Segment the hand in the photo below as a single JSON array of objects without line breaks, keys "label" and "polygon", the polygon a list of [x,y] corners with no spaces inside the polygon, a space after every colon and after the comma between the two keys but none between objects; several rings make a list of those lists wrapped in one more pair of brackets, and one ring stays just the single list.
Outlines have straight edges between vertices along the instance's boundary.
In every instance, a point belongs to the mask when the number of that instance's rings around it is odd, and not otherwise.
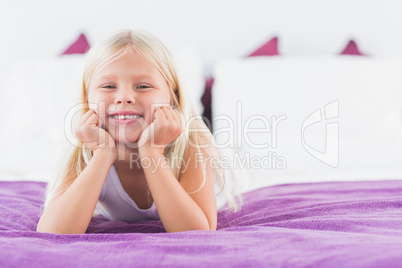
[{"label": "hand", "polygon": [[151,148],[157,150],[163,154],[163,151],[167,145],[173,141],[183,133],[185,124],[184,116],[176,109],[170,106],[164,105],[166,106],[157,107],[154,112],[154,119],[146,129],[142,133],[138,141],[138,149]]},{"label": "hand", "polygon": [[116,157],[116,144],[113,138],[102,126],[102,121],[98,115],[93,109],[89,109],[79,121],[77,129],[75,130],[75,134],[78,139],[89,147],[93,152],[105,151],[111,154],[113,161]]}]

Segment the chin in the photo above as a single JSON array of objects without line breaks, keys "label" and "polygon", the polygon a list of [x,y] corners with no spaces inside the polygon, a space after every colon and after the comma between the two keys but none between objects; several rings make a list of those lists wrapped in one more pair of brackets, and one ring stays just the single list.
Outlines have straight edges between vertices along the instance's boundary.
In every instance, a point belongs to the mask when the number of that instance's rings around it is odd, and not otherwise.
[{"label": "chin", "polygon": [[142,130],[140,127],[139,129],[128,131],[127,129],[124,131],[118,131],[110,133],[113,138],[116,142],[116,143],[123,144],[128,144],[126,145],[132,144],[136,144],[141,136]]},{"label": "chin", "polygon": [[139,136],[135,137],[120,137],[117,139],[115,139],[117,143],[121,145],[125,145],[131,148],[137,148],[137,143],[139,139]]}]

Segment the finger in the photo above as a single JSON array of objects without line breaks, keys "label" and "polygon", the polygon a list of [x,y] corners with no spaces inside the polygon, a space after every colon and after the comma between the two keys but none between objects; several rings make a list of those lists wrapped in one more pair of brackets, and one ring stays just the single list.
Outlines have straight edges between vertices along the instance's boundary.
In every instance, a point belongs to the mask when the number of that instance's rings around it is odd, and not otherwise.
[{"label": "finger", "polygon": [[98,111],[94,110],[96,111],[94,111],[96,116],[97,116],[97,122],[95,124],[96,126],[101,127],[103,126],[103,121],[99,115]]},{"label": "finger", "polygon": [[88,119],[89,118],[95,113],[94,110],[91,109],[89,110],[81,117],[79,121],[79,125],[81,125],[85,124],[85,123]]},{"label": "finger", "polygon": [[[106,121],[105,123],[102,118],[98,112],[99,111],[95,111],[95,112],[98,117],[98,123],[97,121],[98,125],[96,125],[102,128],[105,129],[105,125]],[[107,121],[108,116],[107,118],[107,115],[104,115],[104,116]]]},{"label": "finger", "polygon": [[89,119],[83,124],[86,125],[90,126],[93,125],[98,126],[99,122],[99,119],[97,114],[93,114],[93,115],[89,117]]},{"label": "finger", "polygon": [[152,123],[155,119],[155,114],[156,110],[160,108],[160,105],[158,104],[152,104],[151,107],[151,122],[149,123]]},{"label": "finger", "polygon": [[183,125],[184,117],[184,116],[179,110],[176,106],[172,105],[170,106],[169,107],[172,114],[173,119],[177,122],[178,125]]},{"label": "finger", "polygon": [[143,131],[137,142],[138,147],[142,147],[147,141],[154,132],[155,125],[156,124],[152,123],[148,126],[148,128]]},{"label": "finger", "polygon": [[155,105],[154,103],[152,107],[153,109],[153,113],[158,109],[162,108],[164,106],[168,106],[168,104],[164,103],[155,103]]},{"label": "finger", "polygon": [[[101,100],[100,101],[89,103],[88,104],[92,110],[94,110],[96,114],[100,117],[102,116],[102,118],[107,118],[106,109],[106,102]],[[99,123],[100,127],[102,124],[102,120],[100,120]]]},{"label": "finger", "polygon": [[164,112],[161,108],[162,107],[159,107],[155,109],[154,116],[154,120],[159,120],[157,121],[163,120],[167,120],[166,116]]},{"label": "finger", "polygon": [[180,114],[181,116],[181,114],[177,108],[173,107],[171,107],[172,113],[175,120],[179,123],[180,123],[181,118]]},{"label": "finger", "polygon": [[174,120],[174,115],[172,110],[170,106],[162,106],[161,108],[162,110],[165,114],[166,118],[170,121],[170,120]]}]

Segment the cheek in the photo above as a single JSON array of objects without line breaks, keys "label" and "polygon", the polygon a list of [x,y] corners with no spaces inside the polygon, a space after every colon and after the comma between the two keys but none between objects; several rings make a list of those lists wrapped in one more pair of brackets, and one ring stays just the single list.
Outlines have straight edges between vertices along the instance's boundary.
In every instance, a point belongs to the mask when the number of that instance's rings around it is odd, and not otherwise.
[{"label": "cheek", "polygon": [[107,121],[108,114],[108,110],[107,110],[110,105],[98,94],[89,94],[88,97],[88,101],[90,104],[91,109],[93,107],[98,115],[102,120],[105,124],[105,121]]},{"label": "cheek", "polygon": [[88,102],[91,108],[95,109],[97,112],[99,108],[98,106],[99,106],[98,104],[100,99],[98,95],[97,94],[89,93],[88,96]]}]

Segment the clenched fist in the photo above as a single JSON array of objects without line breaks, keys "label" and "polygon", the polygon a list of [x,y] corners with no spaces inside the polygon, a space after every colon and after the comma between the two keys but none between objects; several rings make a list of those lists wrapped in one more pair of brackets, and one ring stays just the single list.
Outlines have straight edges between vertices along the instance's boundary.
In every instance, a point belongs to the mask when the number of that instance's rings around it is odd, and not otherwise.
[{"label": "clenched fist", "polygon": [[101,127],[102,125],[101,119],[95,111],[90,108],[83,116],[79,121],[78,125],[75,131],[75,134],[78,139],[85,144],[95,153],[95,151],[100,150],[110,153],[112,157],[116,158],[116,144],[113,138],[105,129]]},{"label": "clenched fist", "polygon": [[180,136],[184,132],[185,123],[184,116],[176,109],[170,106],[165,106],[157,107],[154,112],[154,119],[146,129],[142,133],[138,141],[138,147],[142,148],[146,147],[147,148],[157,149],[163,152],[164,148],[170,143]]}]

